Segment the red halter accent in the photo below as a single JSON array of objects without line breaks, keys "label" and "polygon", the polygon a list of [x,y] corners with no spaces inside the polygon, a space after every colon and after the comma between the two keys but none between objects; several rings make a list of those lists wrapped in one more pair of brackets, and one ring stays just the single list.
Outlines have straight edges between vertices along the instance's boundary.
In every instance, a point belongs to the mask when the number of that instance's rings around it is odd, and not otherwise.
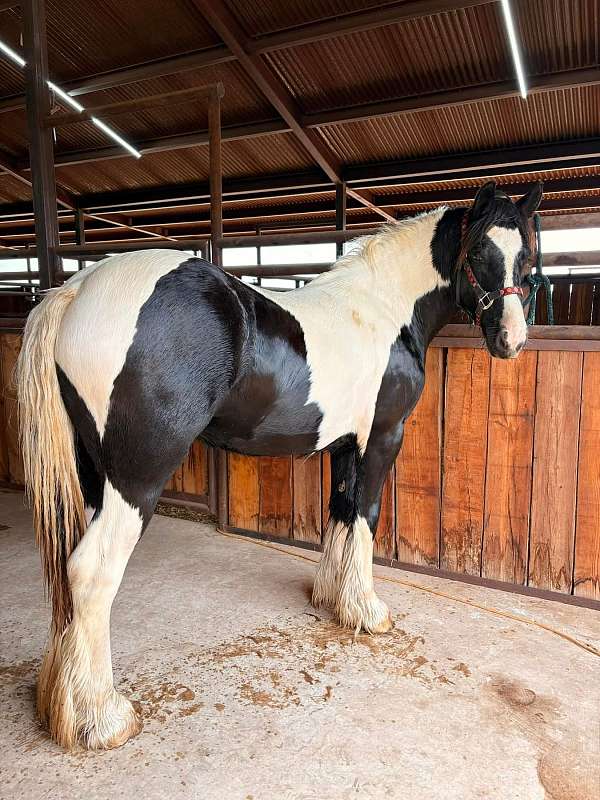
[{"label": "red halter accent", "polygon": [[[504,287],[494,291],[486,291],[480,284],[477,279],[469,262],[469,257],[468,252],[464,253],[464,245],[465,237],[468,221],[468,211],[464,212],[461,227],[461,237],[460,260],[459,269],[464,270],[468,281],[473,288],[477,298],[477,305],[474,316],[474,324],[479,326],[483,312],[490,308],[496,300],[508,295],[518,295],[523,297],[524,293],[522,287],[512,286]],[[457,280],[457,304],[461,307],[459,302],[460,290],[460,285]],[[465,309],[464,309],[473,319],[473,315]]]}]

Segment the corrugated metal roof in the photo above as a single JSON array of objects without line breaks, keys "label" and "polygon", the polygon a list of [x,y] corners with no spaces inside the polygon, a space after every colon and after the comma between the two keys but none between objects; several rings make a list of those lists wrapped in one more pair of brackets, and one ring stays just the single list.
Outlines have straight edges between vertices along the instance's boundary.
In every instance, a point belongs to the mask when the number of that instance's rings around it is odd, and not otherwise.
[{"label": "corrugated metal roof", "polygon": [[[208,147],[196,147],[147,155],[139,160],[129,156],[87,164],[71,166],[56,166],[57,177],[64,186],[77,193],[89,193],[116,189],[207,180],[209,174]],[[311,160],[292,134],[278,134],[276,144],[271,140],[275,137],[259,137],[238,141],[225,141],[222,148],[223,174],[225,178],[299,171],[313,165]]]},{"label": "corrugated metal roof", "polygon": [[503,80],[511,76],[512,68],[506,47],[496,3],[407,21],[384,28],[348,35],[267,54],[266,58],[307,112],[314,112],[375,101]]},{"label": "corrugated metal roof", "polygon": [[183,0],[145,0],[141,3],[134,0],[105,0],[100,4],[94,0],[78,0],[76,4],[62,0],[47,0],[46,7],[49,60],[50,69],[56,77],[64,81],[88,74],[110,70],[139,62],[204,48],[219,43],[219,39],[191,2]]},{"label": "corrugated metal roof", "polygon": [[[550,171],[534,171],[523,173],[500,174],[493,176],[486,176],[488,180],[496,180],[499,185],[518,184],[539,181],[546,181],[565,180],[598,175],[600,187],[600,165],[569,169],[562,169]],[[442,180],[400,185],[391,185],[377,188],[374,192],[379,196],[410,193],[418,191],[427,192],[457,189],[474,188],[480,186],[482,182],[481,178],[466,178],[458,180]]]},{"label": "corrugated metal roof", "polygon": [[328,126],[319,129],[324,140],[344,163],[360,163],[447,153],[484,150],[519,144],[579,139],[600,135],[600,86],[588,86],[531,95],[526,102],[517,96],[402,115]]},{"label": "corrugated metal roof", "polygon": [[[466,9],[452,10],[383,27],[274,51],[260,57],[305,114],[453,89],[513,80],[513,68],[497,3],[489,2]],[[535,143],[550,143],[600,136],[600,85],[533,93],[526,102],[515,97],[324,126],[315,130],[342,166],[477,151]],[[75,6],[65,0],[47,0],[49,58],[52,74],[60,82],[222,44],[192,1],[173,0],[167,5],[159,0],[108,0],[104,4],[82,0]],[[514,0],[518,31],[528,75],[600,66],[600,0]],[[199,146],[147,155],[138,161],[129,156],[57,168],[57,180],[73,193],[92,193],[208,180],[208,147]],[[224,126],[277,119],[276,111],[237,60],[225,63],[84,95],[81,99],[86,106],[113,102],[223,81],[226,91],[221,108]],[[227,0],[227,5],[250,38],[392,4],[376,0],[305,0],[301,4],[274,0]],[[223,176],[236,178],[315,170],[315,162],[290,132],[223,143]],[[133,144],[155,138],[196,132],[207,128],[206,103],[185,103],[106,119]],[[56,151],[62,153],[110,147],[114,144],[88,122],[57,129]],[[0,114],[0,152],[20,161],[26,160],[28,138],[24,111]],[[238,208],[286,206],[286,210],[312,203],[334,202],[334,195],[308,192],[293,198],[249,199]],[[376,195],[475,186],[476,180],[448,181],[375,189]],[[9,96],[24,89],[21,72],[0,58],[0,95]],[[0,37],[18,47],[21,24],[19,8],[0,14]],[[0,177],[0,203],[28,197],[27,186]],[[593,169],[587,172],[566,170],[550,173],[555,180],[600,174]],[[499,176],[499,180],[520,181],[520,175]],[[527,172],[522,181],[535,177]]]},{"label": "corrugated metal roof", "polygon": [[596,0],[527,0],[526,2],[513,3],[526,67],[529,74],[540,74],[600,64],[600,3]]},{"label": "corrugated metal roof", "polygon": [[11,176],[0,171],[0,203],[11,203],[17,201],[31,199],[31,192],[29,187]]},{"label": "corrugated metal roof", "polygon": [[227,0],[226,5],[239,21],[249,37],[254,37],[303,25],[317,20],[334,19],[340,16],[372,8],[379,8],[392,4],[393,0],[328,0],[302,0],[302,2],[288,2],[288,0],[278,0],[258,3],[253,0]]}]

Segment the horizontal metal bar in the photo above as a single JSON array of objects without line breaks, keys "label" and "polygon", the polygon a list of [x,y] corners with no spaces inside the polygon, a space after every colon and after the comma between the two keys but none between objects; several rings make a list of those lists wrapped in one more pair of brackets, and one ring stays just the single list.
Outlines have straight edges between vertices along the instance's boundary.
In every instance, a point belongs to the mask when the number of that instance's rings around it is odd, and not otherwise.
[{"label": "horizontal metal bar", "polygon": [[321,274],[328,271],[334,266],[330,261],[329,263],[316,263],[264,265],[238,265],[230,267],[226,266],[222,267],[225,271],[238,276],[257,277],[285,277],[315,274]]},{"label": "horizontal metal bar", "polygon": [[224,86],[221,82],[194,87],[111,103],[87,107],[81,112],[67,112],[48,115],[44,123],[50,127],[54,127],[75,124],[88,120],[95,116],[107,117],[146,110],[158,107],[164,107],[180,103],[189,102],[194,99],[217,97],[222,98],[224,94]]}]

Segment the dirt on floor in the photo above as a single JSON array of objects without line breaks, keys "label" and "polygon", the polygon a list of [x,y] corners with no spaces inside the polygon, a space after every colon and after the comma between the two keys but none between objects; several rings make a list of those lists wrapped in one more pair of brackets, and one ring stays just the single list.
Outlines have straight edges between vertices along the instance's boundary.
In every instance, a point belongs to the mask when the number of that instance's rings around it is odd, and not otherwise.
[{"label": "dirt on floor", "polygon": [[48,617],[28,513],[19,494],[0,493],[0,799],[9,800],[135,797],[216,800],[336,800],[344,798],[396,798],[403,800],[595,800],[600,797],[600,656],[600,616],[598,612],[383,568],[375,572],[397,582],[377,581],[377,589],[392,611],[396,628],[381,638],[342,632],[328,614],[309,605],[316,554],[290,549],[286,552],[219,535],[205,517],[156,516],[131,560],[111,617],[115,686],[137,704],[145,724],[140,735],[120,749],[101,753],[78,750],[66,754],[50,741],[34,716],[34,686],[47,631]]}]

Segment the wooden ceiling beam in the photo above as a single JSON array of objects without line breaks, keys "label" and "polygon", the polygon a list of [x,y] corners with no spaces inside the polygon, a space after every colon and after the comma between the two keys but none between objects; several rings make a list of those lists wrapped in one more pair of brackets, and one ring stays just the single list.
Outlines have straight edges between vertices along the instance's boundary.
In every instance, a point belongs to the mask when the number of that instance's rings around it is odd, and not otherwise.
[{"label": "wooden ceiling beam", "polygon": [[346,35],[359,33],[403,22],[403,21],[489,4],[494,0],[425,0],[414,0],[402,2],[305,24],[294,28],[260,36],[248,42],[248,51],[255,54],[271,52],[282,49],[299,46]]},{"label": "wooden ceiling beam", "polygon": [[[404,96],[399,98],[312,114],[299,115],[298,121],[303,129],[310,129],[340,124],[345,124],[385,116],[397,116],[447,107],[504,99],[518,94],[513,81],[508,81],[408,97]],[[600,69],[579,69],[530,78],[532,93],[600,84]],[[178,134],[135,143],[142,155],[208,145],[208,131]],[[270,120],[222,127],[222,141],[235,141],[263,136],[290,132],[293,128],[282,119]],[[95,149],[59,153],[55,155],[55,166],[67,166],[123,157],[123,149],[114,145]],[[26,168],[26,164],[20,163],[20,168]]]},{"label": "wooden ceiling beam", "polygon": [[236,56],[239,62],[256,87],[271,104],[288,125],[300,143],[332,182],[339,182],[340,163],[318,135],[311,131],[305,130],[300,122],[301,112],[294,99],[285,87],[281,85],[271,70],[259,56],[249,54],[245,49],[246,37],[238,22],[223,3],[212,0],[193,0],[194,4],[223,41]]},{"label": "wooden ceiling beam", "polygon": [[[295,100],[271,69],[259,55],[247,53],[247,38],[240,25],[224,4],[215,0],[193,0],[196,7],[200,10],[204,17],[238,59],[239,62],[257,87],[287,124],[299,142],[333,183],[341,183],[341,164],[338,158],[328,147],[318,133],[304,127],[300,121],[301,112]],[[359,194],[354,194],[356,200],[388,220],[389,214],[373,206]]]}]

